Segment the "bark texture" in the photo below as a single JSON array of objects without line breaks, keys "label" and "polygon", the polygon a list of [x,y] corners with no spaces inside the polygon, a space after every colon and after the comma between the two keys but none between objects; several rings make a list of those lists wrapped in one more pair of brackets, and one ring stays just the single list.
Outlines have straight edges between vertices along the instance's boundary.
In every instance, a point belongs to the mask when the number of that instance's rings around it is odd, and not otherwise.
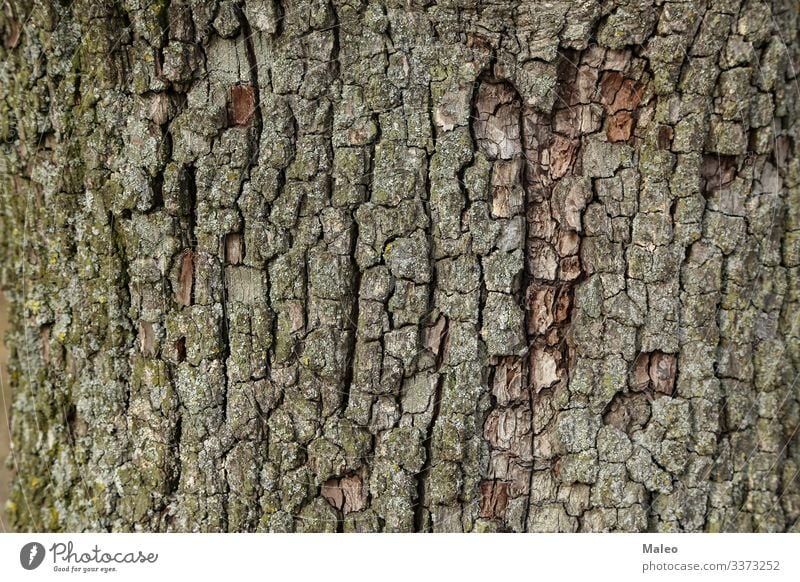
[{"label": "bark texture", "polygon": [[2,7],[0,259],[13,308],[10,333],[15,483],[7,514],[21,530],[311,531],[797,531],[800,514],[800,288],[800,161],[798,155],[798,3],[793,0],[695,0],[691,1],[255,0],[6,0]]}]

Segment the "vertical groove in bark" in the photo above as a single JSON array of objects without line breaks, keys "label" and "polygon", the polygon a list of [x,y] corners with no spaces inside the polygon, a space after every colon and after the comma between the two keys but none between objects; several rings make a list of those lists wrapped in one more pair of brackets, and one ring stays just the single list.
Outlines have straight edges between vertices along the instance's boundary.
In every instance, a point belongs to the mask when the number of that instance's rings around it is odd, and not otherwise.
[{"label": "vertical groove in bark", "polygon": [[508,233],[503,240],[482,257],[483,309],[481,333],[491,359],[497,362],[489,374],[495,406],[488,412],[483,431],[490,446],[488,480],[481,483],[481,518],[495,519],[514,530],[523,531],[525,522],[521,520],[528,497],[530,480],[531,442],[530,394],[527,379],[524,302],[521,298],[525,267],[525,243],[527,230],[525,226],[526,178],[522,105],[520,95],[512,84],[487,73],[478,88],[473,117],[473,125],[479,149],[491,164],[490,213],[497,224]]}]

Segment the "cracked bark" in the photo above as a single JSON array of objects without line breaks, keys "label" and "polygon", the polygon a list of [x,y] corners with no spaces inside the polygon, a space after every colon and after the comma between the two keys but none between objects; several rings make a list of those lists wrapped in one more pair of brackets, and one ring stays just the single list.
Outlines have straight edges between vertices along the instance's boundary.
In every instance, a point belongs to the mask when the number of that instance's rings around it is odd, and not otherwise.
[{"label": "cracked bark", "polygon": [[15,482],[7,513],[20,530],[304,531],[796,531],[800,512],[800,339],[800,162],[797,155],[797,6],[789,1],[628,2],[348,2],[200,1],[56,2],[12,0],[2,15],[0,247],[2,281],[12,303],[10,334]]}]

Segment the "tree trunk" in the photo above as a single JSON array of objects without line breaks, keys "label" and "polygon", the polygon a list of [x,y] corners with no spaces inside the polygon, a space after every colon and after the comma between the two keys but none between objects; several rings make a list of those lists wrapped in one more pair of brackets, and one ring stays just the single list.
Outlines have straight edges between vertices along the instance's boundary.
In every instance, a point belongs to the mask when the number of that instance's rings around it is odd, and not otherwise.
[{"label": "tree trunk", "polygon": [[791,0],[626,1],[229,0],[5,0],[2,18],[0,259],[12,310],[10,331],[14,486],[7,513],[19,530],[287,531],[797,531],[800,512],[800,287],[800,160],[798,156],[798,2]]}]

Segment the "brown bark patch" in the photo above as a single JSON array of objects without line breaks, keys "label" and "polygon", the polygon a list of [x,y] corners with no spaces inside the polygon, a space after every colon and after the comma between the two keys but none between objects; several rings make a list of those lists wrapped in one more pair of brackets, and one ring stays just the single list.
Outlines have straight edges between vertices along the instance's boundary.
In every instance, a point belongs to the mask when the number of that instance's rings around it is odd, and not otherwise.
[{"label": "brown bark patch", "polygon": [[448,344],[448,321],[446,317],[440,316],[435,325],[427,330],[426,342],[426,346],[433,354],[438,364],[442,361]]},{"label": "brown bark patch", "polygon": [[244,240],[241,233],[230,233],[225,236],[225,258],[227,264],[236,265],[240,264],[242,262],[244,255]]},{"label": "brown bark patch", "polygon": [[616,71],[611,71],[603,74],[600,84],[600,93],[601,101],[608,115],[606,134],[609,141],[614,142],[628,141],[632,136],[636,121],[635,111],[640,105],[644,92],[644,85],[633,80],[625,78],[622,74]]},{"label": "brown bark patch", "polygon": [[41,327],[40,334],[42,349],[42,354],[43,360],[46,365],[50,363],[50,347],[51,325],[45,325]]},{"label": "brown bark patch", "polygon": [[496,397],[499,404],[506,405],[514,401],[521,401],[525,395],[526,391],[526,387],[523,383],[524,373],[523,366],[523,362],[520,358],[510,357],[500,359],[494,370],[494,375],[492,381],[492,394]]},{"label": "brown bark patch", "polygon": [[544,334],[554,322],[553,308],[556,291],[556,287],[543,285],[538,287],[532,288],[532,296],[529,305],[529,315],[528,319],[529,327],[529,333],[534,334]]},{"label": "brown bark patch", "polygon": [[633,391],[642,392],[648,390],[655,393],[672,395],[674,391],[677,369],[677,355],[658,352],[651,353],[641,353],[636,359],[631,373],[630,384]]},{"label": "brown bark patch", "polygon": [[582,272],[580,260],[578,256],[572,255],[574,256],[567,257],[561,260],[560,265],[559,279],[563,281],[573,281],[579,278]]},{"label": "brown bark patch", "polygon": [[235,125],[247,125],[252,118],[255,111],[255,95],[253,87],[249,83],[233,85],[230,90],[230,111],[232,120]]},{"label": "brown bark patch", "polygon": [[4,4],[4,10],[6,17],[4,46],[9,49],[12,49],[16,47],[20,38],[22,28],[16,16],[12,3],[6,2]]},{"label": "brown bark patch", "polygon": [[644,92],[644,85],[633,80],[625,78],[621,73],[614,71],[604,73],[600,86],[601,100],[606,109],[609,114],[614,114],[620,111],[633,111],[640,105]]},{"label": "brown bark patch", "polygon": [[336,478],[330,479],[323,484],[321,488],[321,495],[335,508],[346,514],[362,510],[366,507],[366,494],[364,490],[363,481],[360,475],[351,475],[338,479]]},{"label": "brown bark patch", "polygon": [[194,268],[194,255],[192,251],[186,251],[182,256],[179,276],[178,287],[176,294],[176,300],[180,306],[189,306],[192,302],[193,278]]},{"label": "brown bark patch", "polygon": [[670,149],[673,139],[674,135],[674,131],[672,127],[667,125],[661,125],[658,130],[657,138],[657,142],[659,149],[664,150]]},{"label": "brown bark patch", "polygon": [[180,337],[175,343],[176,358],[179,363],[185,361],[186,357],[186,337]]},{"label": "brown bark patch", "polygon": [[649,375],[654,391],[662,394],[673,395],[677,369],[675,354],[666,354],[657,352],[652,355],[650,359]]},{"label": "brown bark patch", "polygon": [[549,149],[550,157],[550,178],[557,179],[562,177],[573,167],[578,146],[577,140],[573,140],[556,134],[553,138],[552,143]]},{"label": "brown bark patch", "polygon": [[520,122],[521,100],[515,88],[509,82],[491,82],[487,81],[481,83],[479,87],[475,106],[477,118],[475,122],[475,133],[479,147],[489,160],[501,159],[509,160],[522,153],[522,148],[520,130]]},{"label": "brown bark patch", "polygon": [[490,480],[486,481],[482,481],[480,485],[481,496],[480,511],[480,517],[494,519],[500,519],[504,518],[508,503],[508,483],[495,480]]},{"label": "brown bark patch", "polygon": [[153,357],[156,351],[155,347],[154,328],[151,322],[140,320],[139,323],[139,330],[140,352],[146,357]]},{"label": "brown bark patch", "polygon": [[573,288],[566,286],[562,286],[558,292],[554,306],[554,321],[557,323],[562,323],[567,321],[570,317],[573,299]]},{"label": "brown bark patch", "polygon": [[552,351],[536,346],[531,353],[531,364],[533,387],[537,393],[544,389],[554,385],[560,379],[559,370],[559,364],[558,360]]},{"label": "brown bark patch", "polygon": [[634,126],[634,119],[632,114],[627,111],[621,111],[609,117],[607,131],[607,137],[610,142],[620,142],[629,140],[632,134]]}]

